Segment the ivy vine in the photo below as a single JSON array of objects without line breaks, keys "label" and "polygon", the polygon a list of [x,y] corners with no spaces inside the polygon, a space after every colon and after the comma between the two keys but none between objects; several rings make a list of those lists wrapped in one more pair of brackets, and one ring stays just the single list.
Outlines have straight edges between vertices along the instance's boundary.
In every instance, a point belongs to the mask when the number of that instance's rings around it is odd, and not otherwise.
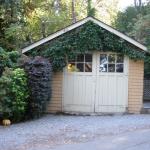
[{"label": "ivy vine", "polygon": [[56,71],[62,70],[62,68],[66,66],[67,62],[67,58],[74,58],[78,52],[83,53],[94,51],[101,51],[106,52],[108,51],[121,53],[128,56],[129,58],[137,60],[138,59],[145,59],[146,57],[146,52],[143,51],[137,47],[131,44],[125,40],[106,30],[95,24],[94,24],[91,20],[83,25],[58,37],[44,44],[37,47],[33,50],[29,52],[28,52],[30,56],[35,56],[39,55],[44,57],[49,58],[53,66],[53,70]]}]

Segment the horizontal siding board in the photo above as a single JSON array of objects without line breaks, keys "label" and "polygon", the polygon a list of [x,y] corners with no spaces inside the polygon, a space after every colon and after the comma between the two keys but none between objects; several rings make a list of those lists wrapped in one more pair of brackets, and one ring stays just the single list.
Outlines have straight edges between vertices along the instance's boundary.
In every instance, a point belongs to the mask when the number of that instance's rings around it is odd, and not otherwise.
[{"label": "horizontal siding board", "polygon": [[144,62],[142,61],[136,61],[130,60],[129,63],[129,79],[128,83],[129,85],[129,89],[127,90],[129,90],[128,94],[129,92],[128,98],[129,96],[128,105],[128,111],[131,113],[140,113],[143,103],[143,84],[144,68]]},{"label": "horizontal siding board", "polygon": [[51,99],[47,107],[47,111],[48,113],[52,113],[61,112],[62,110],[62,85],[63,73],[61,72],[56,72],[58,73],[54,73],[52,79],[52,90]]}]

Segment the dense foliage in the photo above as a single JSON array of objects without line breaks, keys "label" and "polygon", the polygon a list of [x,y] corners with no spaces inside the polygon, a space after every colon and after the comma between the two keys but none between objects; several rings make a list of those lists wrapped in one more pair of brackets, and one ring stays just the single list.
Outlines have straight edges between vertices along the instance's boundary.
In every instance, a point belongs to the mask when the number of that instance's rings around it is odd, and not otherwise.
[{"label": "dense foliage", "polygon": [[119,12],[116,19],[115,18],[114,26],[122,32],[123,32],[131,36],[140,42],[148,46],[150,46],[150,41],[149,36],[150,30],[149,25],[150,27],[150,3],[146,3],[148,4],[141,6],[141,9],[137,9],[137,8],[133,6],[131,7],[127,7],[127,9],[123,12]]},{"label": "dense foliage", "polygon": [[[129,7],[123,12],[119,12],[116,19],[114,23],[114,26],[121,31],[132,37],[142,43],[146,45],[150,51],[150,48],[150,12],[150,2],[149,2],[145,4],[144,3],[140,3],[139,2],[140,6],[134,5],[136,6]],[[146,78],[150,78],[150,56],[145,59],[145,76]]]},{"label": "dense foliage", "polygon": [[[0,3],[0,45],[6,49],[10,50],[14,49],[18,49],[44,37],[51,33],[64,27],[70,24],[75,20],[76,21],[81,19],[87,16],[87,8],[90,12],[96,9],[95,13],[96,17],[110,24],[116,15],[118,10],[116,6],[119,0],[105,0],[86,1],[84,0],[45,0],[47,1],[39,0],[2,0]],[[90,11],[89,8],[89,3],[91,3]]]},{"label": "dense foliage", "polygon": [[39,117],[46,109],[46,105],[48,101],[48,100],[50,100],[51,89],[50,91],[51,83],[51,65],[48,60],[45,59],[40,57],[36,57],[36,58],[32,60],[26,59],[26,63],[25,68],[26,71],[28,76],[26,76],[24,69],[22,69],[18,68],[18,56],[19,56],[18,52],[14,51],[10,52],[7,52],[1,48],[0,51],[0,62],[1,66],[0,89],[0,118],[5,119],[11,119],[11,120],[16,122],[21,121],[25,119],[29,119],[31,115],[31,117]]},{"label": "dense foliage", "polygon": [[6,69],[4,73],[3,71],[3,75],[0,79],[0,113],[2,118],[10,118],[12,115],[12,111],[11,94],[12,94],[10,89],[11,81],[10,77],[11,71],[7,69]]},{"label": "dense foliage", "polygon": [[0,77],[2,75],[2,71],[3,72],[5,67],[15,67],[17,64],[17,60],[19,56],[19,53],[16,51],[7,52],[2,48],[0,46]]},{"label": "dense foliage", "polygon": [[39,117],[44,113],[45,113],[47,104],[50,99],[51,93],[51,80],[52,72],[51,65],[47,59],[40,57],[39,58],[38,56],[33,59],[32,59],[25,63],[25,69],[27,73],[28,79],[28,85],[30,92],[30,100],[28,108],[28,112],[29,114],[32,118]]},{"label": "dense foliage", "polygon": [[112,33],[111,33],[95,24],[90,21],[78,28],[65,34],[50,42],[36,48],[30,52],[31,54],[29,55],[41,55],[45,57],[50,58],[54,70],[62,70],[62,69],[67,63],[67,58],[69,59],[74,57],[78,52],[84,53],[88,51],[98,50],[99,51],[107,51],[118,52],[126,55],[133,59],[144,59],[145,57],[145,52],[139,49],[121,38]]},{"label": "dense foliage", "polygon": [[27,83],[27,77],[23,69],[18,68],[16,69],[12,72],[11,79],[11,84],[10,89],[12,93],[12,107],[13,119],[17,121],[21,120],[24,116],[27,109],[28,99],[29,95]]},{"label": "dense foliage", "polygon": [[26,111],[27,107],[28,100],[27,99],[29,95],[28,93],[27,80],[26,75],[23,69],[20,69],[18,68],[14,70],[7,68],[3,73],[2,77],[0,79],[0,112],[2,115],[3,119],[10,118],[14,121],[19,121],[23,119]]}]

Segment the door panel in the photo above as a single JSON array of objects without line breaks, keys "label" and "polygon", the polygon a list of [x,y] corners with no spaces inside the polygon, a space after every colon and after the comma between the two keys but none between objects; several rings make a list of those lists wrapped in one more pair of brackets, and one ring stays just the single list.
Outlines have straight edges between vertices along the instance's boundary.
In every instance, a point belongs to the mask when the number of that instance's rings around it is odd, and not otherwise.
[{"label": "door panel", "polygon": [[73,76],[72,72],[70,75],[69,73],[65,75],[64,84],[64,111],[69,111],[86,112],[94,112],[94,86],[95,86],[94,84],[92,75],[80,75],[74,74]]},{"label": "door panel", "polygon": [[117,76],[110,76],[104,75],[106,76],[99,76],[97,77],[96,94],[95,108],[95,112],[124,112],[126,110],[127,102],[127,77]]},{"label": "door panel", "polygon": [[126,57],[124,60],[124,71],[123,73],[111,72],[101,72],[99,71],[100,61],[100,54],[101,53],[97,54],[97,68],[96,85],[95,104],[95,112],[125,112],[126,110],[128,98],[128,60]]}]

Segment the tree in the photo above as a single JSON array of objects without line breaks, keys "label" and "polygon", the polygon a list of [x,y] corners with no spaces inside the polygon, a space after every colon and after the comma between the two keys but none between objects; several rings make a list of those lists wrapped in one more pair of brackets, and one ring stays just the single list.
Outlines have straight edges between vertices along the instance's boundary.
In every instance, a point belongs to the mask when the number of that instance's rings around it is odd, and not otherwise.
[{"label": "tree", "polygon": [[94,0],[96,1],[88,0],[44,0],[46,1],[40,0],[5,0],[0,2],[0,45],[9,51],[13,49],[17,49],[18,50],[25,46],[26,46],[40,39],[45,37],[50,34],[72,23],[74,23],[78,20],[82,19],[89,15],[94,16],[106,23],[110,24],[116,15],[116,7],[118,0],[108,0],[107,2],[104,0]]},{"label": "tree", "polygon": [[150,33],[150,14],[143,16],[138,16],[138,18],[133,27],[133,30],[128,34],[130,35],[140,42],[146,45],[150,48],[150,35],[149,37]]},{"label": "tree", "polygon": [[124,12],[119,11],[121,12],[118,12],[117,17],[114,22],[113,25],[122,32],[127,34],[133,30],[133,27],[136,21],[137,17],[139,13],[137,11],[135,7],[130,7],[132,6],[128,7]]},{"label": "tree", "polygon": [[95,2],[93,2],[93,6],[95,9],[96,10],[95,17],[108,24],[111,25],[115,18],[116,18],[118,10],[118,6],[117,8],[119,1],[120,0],[106,0],[108,1],[104,0],[95,0]]},{"label": "tree", "polygon": [[6,29],[10,28],[11,25],[11,28],[13,24],[12,32],[14,32],[15,28],[14,30],[14,25],[16,25],[16,28],[21,25],[23,24],[24,20],[23,3],[21,0],[6,0],[8,1],[4,0],[6,1],[0,1],[0,28],[1,26],[0,31],[0,45],[5,48],[8,49],[13,49],[15,48],[15,44],[13,43],[16,43],[15,37],[12,37],[12,33],[10,33],[10,36],[5,35]]},{"label": "tree", "polygon": [[[124,11],[126,12],[119,12],[116,19],[114,23],[114,26],[121,31],[127,34],[135,39],[140,42],[146,45],[149,49],[150,51],[150,36],[149,38],[150,32],[150,2],[145,4],[145,5],[139,0],[137,4],[137,0],[135,2],[135,6],[131,7],[129,7]],[[145,62],[145,76],[146,78],[150,76],[150,58],[147,58]],[[140,7],[140,11],[139,9],[136,9]]]},{"label": "tree", "polygon": [[93,8],[91,7],[92,3],[91,2],[93,1],[89,0],[88,1],[87,12],[87,16],[95,16],[95,10],[96,12],[95,8]]},{"label": "tree", "polygon": [[129,7],[124,11],[126,12],[119,12],[115,21],[114,26],[122,32],[123,32],[129,35],[140,42],[148,46],[150,45],[150,41],[149,36],[150,30],[149,25],[150,27],[150,3],[145,4],[147,5],[142,6],[141,11],[137,11],[135,7]]},{"label": "tree", "polygon": [[76,22],[76,18],[75,7],[75,0],[72,0],[72,23],[75,23]]},{"label": "tree", "polygon": [[134,5],[137,10],[140,11],[142,6],[142,0],[134,0]]}]

